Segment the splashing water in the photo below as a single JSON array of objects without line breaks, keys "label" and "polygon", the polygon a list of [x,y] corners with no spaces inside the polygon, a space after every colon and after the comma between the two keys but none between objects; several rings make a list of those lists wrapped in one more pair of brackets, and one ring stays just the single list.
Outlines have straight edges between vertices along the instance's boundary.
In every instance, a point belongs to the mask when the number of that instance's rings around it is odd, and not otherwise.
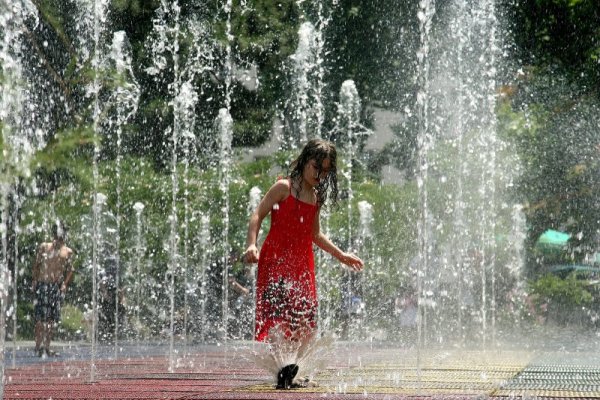
[{"label": "splashing water", "polygon": [[332,352],[335,339],[332,335],[326,335],[316,338],[315,335],[299,330],[291,337],[281,325],[271,329],[265,343],[259,343],[258,348],[250,353],[250,359],[260,367],[273,374],[274,380],[277,381],[278,374],[283,367],[294,364],[299,367],[296,377],[312,378],[317,371],[324,369],[327,356]]}]

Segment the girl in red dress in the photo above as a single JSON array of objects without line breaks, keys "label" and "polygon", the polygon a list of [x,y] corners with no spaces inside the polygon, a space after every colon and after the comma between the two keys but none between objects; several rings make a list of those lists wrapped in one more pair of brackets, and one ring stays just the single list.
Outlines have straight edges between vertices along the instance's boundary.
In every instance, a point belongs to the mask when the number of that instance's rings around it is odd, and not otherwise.
[{"label": "girl in red dress", "polygon": [[[247,237],[247,248],[244,254],[245,261],[249,263],[258,262],[256,293],[256,315],[255,340],[267,342],[276,327],[289,341],[310,341],[316,332],[317,297],[314,266],[313,243],[355,271],[362,271],[363,261],[354,254],[343,252],[320,231],[319,211],[328,200],[335,202],[337,198],[336,148],[331,142],[315,139],[308,142],[297,159],[291,163],[289,178],[279,180],[270,188],[251,217]],[[299,368],[296,364],[285,365],[279,372],[277,388],[289,388]],[[259,253],[256,243],[261,222],[271,212],[271,228]]]}]

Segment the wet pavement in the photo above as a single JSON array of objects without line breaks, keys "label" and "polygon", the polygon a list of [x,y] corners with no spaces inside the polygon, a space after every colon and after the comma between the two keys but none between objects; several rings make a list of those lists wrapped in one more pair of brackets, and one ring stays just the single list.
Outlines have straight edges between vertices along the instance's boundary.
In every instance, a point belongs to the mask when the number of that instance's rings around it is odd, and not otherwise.
[{"label": "wet pavement", "polygon": [[421,350],[385,344],[337,342],[320,355],[319,368],[301,366],[300,374],[310,373],[318,386],[284,391],[274,389],[272,373],[258,367],[254,355],[262,350],[253,342],[231,342],[224,345],[176,345],[171,353],[167,344],[138,342],[118,346],[97,346],[92,370],[91,346],[78,344],[58,344],[56,348],[61,354],[57,357],[38,358],[34,353],[32,344],[23,343],[16,348],[13,368],[12,349],[6,349],[6,362],[4,399],[306,399],[393,399],[440,398],[449,399],[516,398],[531,399],[554,398],[600,398],[600,357],[595,349],[569,351],[560,347],[552,349],[471,350],[462,348]]}]

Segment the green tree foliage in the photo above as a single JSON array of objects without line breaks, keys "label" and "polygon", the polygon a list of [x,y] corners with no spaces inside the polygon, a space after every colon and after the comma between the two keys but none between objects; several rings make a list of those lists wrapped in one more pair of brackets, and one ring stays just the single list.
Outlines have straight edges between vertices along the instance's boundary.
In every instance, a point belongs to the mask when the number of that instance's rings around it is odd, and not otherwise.
[{"label": "green tree foliage", "polygon": [[564,278],[551,274],[544,275],[535,280],[530,283],[531,297],[539,315],[541,315],[553,322],[560,325],[577,326],[590,326],[590,322],[594,324],[594,319],[590,320],[590,310],[592,313],[598,308],[598,297],[599,291],[598,284],[591,280],[583,274],[573,272]]},{"label": "green tree foliage", "polygon": [[592,302],[593,297],[589,290],[587,290],[588,282],[584,280],[578,279],[576,274],[572,273],[567,278],[563,279],[551,274],[546,274],[531,284],[532,293],[540,296],[540,301],[545,302],[551,301],[570,306],[579,306],[588,304]]},{"label": "green tree foliage", "polygon": [[534,65],[543,67],[558,64],[565,68],[565,73],[575,77],[579,80],[597,88],[599,84],[600,72],[597,67],[598,59],[600,52],[600,43],[598,39],[600,32],[600,6],[596,0],[527,0],[511,3],[509,15],[517,48],[517,55],[524,65]]},{"label": "green tree foliage", "polygon": [[328,29],[327,44],[332,54],[328,61],[331,77],[330,82],[331,90],[337,91],[345,79],[352,79],[356,81],[358,91],[365,104],[376,104],[386,108],[400,109],[413,100],[412,96],[415,86],[415,54],[418,43],[418,35],[417,2],[413,1],[400,2],[394,1],[370,1],[343,0],[333,9],[331,25]]},{"label": "green tree foliage", "polygon": [[[287,97],[286,91],[289,86],[286,68],[290,57],[296,49],[298,38],[298,28],[300,20],[300,11],[294,1],[288,0],[271,1],[267,0],[258,0],[249,3],[246,9],[236,4],[231,22],[233,39],[231,44],[235,64],[242,68],[257,68],[258,87],[252,91],[244,88],[243,77],[236,81],[234,88],[233,112],[232,116],[236,122],[234,130],[234,145],[254,146],[265,142],[269,137],[273,119],[278,111],[283,109],[283,104]],[[226,33],[223,21],[217,25],[219,36],[224,38]]]},{"label": "green tree foliage", "polygon": [[[600,106],[600,71],[598,67],[598,52],[600,48],[600,3],[593,1],[549,0],[539,1],[511,2],[508,13],[516,46],[515,52],[522,66],[520,72],[502,92],[509,100],[510,108],[504,102],[500,108],[500,118],[504,127],[517,145],[517,150],[523,162],[524,170],[518,189],[526,204],[529,232],[527,248],[531,249],[541,233],[550,227],[572,233],[570,258],[576,260],[596,250],[600,211],[597,200],[600,175],[600,135],[598,118]],[[531,254],[529,265],[534,271],[540,260]]]}]

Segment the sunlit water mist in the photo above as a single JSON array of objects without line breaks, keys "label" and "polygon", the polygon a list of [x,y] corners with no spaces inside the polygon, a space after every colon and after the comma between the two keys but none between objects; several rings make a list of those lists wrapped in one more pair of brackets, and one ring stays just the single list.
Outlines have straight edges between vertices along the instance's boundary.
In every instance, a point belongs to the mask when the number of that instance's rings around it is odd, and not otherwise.
[{"label": "sunlit water mist", "polygon": [[499,26],[493,1],[471,3],[462,1],[440,7],[435,17],[439,23],[433,26],[435,3],[423,2],[419,17],[421,32],[421,46],[418,53],[420,90],[417,99],[419,122],[419,162],[418,173],[420,214],[419,221],[419,260],[415,280],[420,299],[420,326],[423,345],[459,341],[463,343],[475,341],[484,346],[496,339],[497,301],[503,299],[518,281],[522,259],[514,256],[518,243],[507,239],[508,232],[513,237],[522,235],[514,233],[513,216],[519,209],[510,198],[509,189],[519,170],[518,161],[496,134],[496,90],[500,56]]}]

